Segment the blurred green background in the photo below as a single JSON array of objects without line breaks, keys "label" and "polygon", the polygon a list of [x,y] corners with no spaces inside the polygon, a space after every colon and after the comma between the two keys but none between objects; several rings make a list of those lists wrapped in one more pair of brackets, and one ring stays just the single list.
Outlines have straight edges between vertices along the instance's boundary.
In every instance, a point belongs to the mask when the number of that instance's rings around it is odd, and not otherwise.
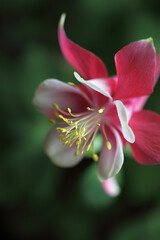
[{"label": "blurred green background", "polygon": [[[1,24],[1,50],[0,61],[1,83],[0,92],[1,98],[1,140],[0,177],[0,239],[33,240],[49,239],[62,240],[97,240],[101,239],[112,240],[134,240],[132,239],[160,240],[160,166],[142,166],[135,162],[127,149],[125,153],[125,163],[119,176],[122,192],[117,198],[111,198],[105,195],[96,177],[96,167],[90,159],[85,159],[77,166],[71,169],[61,169],[52,164],[43,151],[43,140],[47,132],[51,127],[47,120],[32,104],[32,98],[37,87],[44,79],[55,78],[65,81],[74,81],[73,70],[64,59],[60,51],[57,38],[57,26],[61,13],[65,12],[67,16],[65,27],[68,36],[73,40],[97,55],[103,60],[107,67],[110,75],[115,74],[114,55],[119,49],[130,42],[146,38],[153,37],[156,48],[160,52],[160,2],[155,0],[136,0],[132,1],[124,0],[115,1],[111,0],[14,0],[5,0],[0,2]],[[158,83],[153,94],[145,107],[160,113],[160,83]]]}]

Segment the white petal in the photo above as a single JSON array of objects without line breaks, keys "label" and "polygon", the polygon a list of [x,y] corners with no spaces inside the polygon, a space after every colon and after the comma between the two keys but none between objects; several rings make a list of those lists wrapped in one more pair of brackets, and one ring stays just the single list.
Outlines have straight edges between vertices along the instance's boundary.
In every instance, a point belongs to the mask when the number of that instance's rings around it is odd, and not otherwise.
[{"label": "white petal", "polygon": [[70,108],[75,111],[80,109],[81,110],[86,109],[85,105],[86,107],[87,102],[84,96],[78,89],[65,83],[55,79],[48,79],[41,83],[37,89],[33,101],[34,104],[42,111],[53,109],[52,104],[53,102],[57,104],[60,108],[65,109]]},{"label": "white petal", "polygon": [[94,79],[85,81],[77,72],[74,72],[74,75],[77,80],[83,84],[84,84],[96,91],[100,93],[109,98],[112,98],[109,93],[111,91],[109,87],[108,85],[108,88],[106,84],[102,84],[102,81],[98,83],[98,79]]},{"label": "white petal", "polygon": [[44,146],[46,153],[53,163],[61,167],[71,167],[79,163],[80,161],[83,157],[83,155],[75,156],[74,154],[76,151],[76,145],[69,148],[67,146],[63,146],[61,142],[60,142],[58,138],[59,134],[56,132],[56,128],[52,128],[48,133],[45,140]]},{"label": "white petal", "polygon": [[119,195],[120,191],[121,191],[119,186],[115,178],[116,177],[113,177],[106,180],[107,181],[102,182],[102,186],[105,192],[110,196],[114,197],[118,195]]},{"label": "white petal", "polygon": [[105,127],[106,134],[108,139],[110,142],[112,147],[111,150],[108,150],[106,146],[106,140],[104,136],[103,139],[103,146],[101,151],[99,160],[98,165],[98,177],[102,182],[109,178],[113,177],[114,176],[118,173],[122,166],[124,159],[123,149],[123,145],[120,137],[118,133],[114,128],[110,129],[107,127]]},{"label": "white petal", "polygon": [[129,127],[128,122],[128,118],[127,111],[124,105],[121,101],[117,100],[118,101],[114,101],[114,103],[116,106],[118,115],[121,125],[122,129],[122,133],[124,137],[128,142],[133,143],[135,142],[135,137],[133,132],[131,128]]}]

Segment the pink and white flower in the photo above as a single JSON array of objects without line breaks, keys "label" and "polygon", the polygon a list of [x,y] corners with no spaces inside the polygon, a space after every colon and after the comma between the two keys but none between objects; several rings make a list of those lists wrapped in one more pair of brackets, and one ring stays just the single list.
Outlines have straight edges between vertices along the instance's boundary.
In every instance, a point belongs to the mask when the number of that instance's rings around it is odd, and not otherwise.
[{"label": "pink and white flower", "polygon": [[[63,27],[64,25],[65,15],[62,15],[59,27],[59,41],[62,52],[64,56],[77,72],[73,73],[75,77],[80,84],[76,85],[69,82],[68,84],[55,79],[48,79],[41,83],[36,92],[33,102],[43,113],[51,118],[51,122],[56,123],[46,136],[45,143],[45,150],[50,159],[59,166],[64,167],[70,167],[76,165],[84,156],[86,151],[92,148],[93,154],[93,158],[97,163],[98,178],[102,183],[103,188],[111,195],[116,195],[119,190],[113,178],[120,170],[124,160],[123,149],[126,143],[129,142],[134,157],[139,163],[146,164],[160,164],[160,116],[150,111],[141,111],[149,95],[153,92],[153,88],[159,76],[160,70],[160,55],[156,55],[155,49],[151,38],[144,40],[134,42],[126,46],[116,53],[115,58],[115,63],[117,72],[117,76],[109,77],[105,65],[97,56],[81,47],[70,40],[66,35]],[[103,145],[99,156],[94,153],[94,140],[98,132],[101,132],[103,140]],[[112,178],[108,182],[105,180]],[[115,187],[111,190],[111,185]]]}]

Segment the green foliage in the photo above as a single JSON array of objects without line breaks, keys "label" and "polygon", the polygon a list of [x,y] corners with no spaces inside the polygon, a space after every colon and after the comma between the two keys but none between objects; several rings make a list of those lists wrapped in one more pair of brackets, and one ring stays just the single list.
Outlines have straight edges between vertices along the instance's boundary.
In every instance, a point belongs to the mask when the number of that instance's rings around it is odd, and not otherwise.
[{"label": "green foliage", "polygon": [[158,208],[159,209],[155,209],[147,214],[144,214],[144,216],[137,219],[138,218],[131,219],[122,224],[119,225],[112,237],[111,240],[120,240],[125,239],[130,240],[139,239],[137,240],[144,239],[149,240],[151,239],[158,240],[160,235],[160,209]]},{"label": "green foliage", "polygon": [[96,164],[94,163],[86,169],[83,174],[80,180],[80,186],[79,186],[81,197],[83,200],[88,206],[96,209],[110,207],[113,203],[114,199],[106,194],[103,190],[100,182],[97,178]]}]

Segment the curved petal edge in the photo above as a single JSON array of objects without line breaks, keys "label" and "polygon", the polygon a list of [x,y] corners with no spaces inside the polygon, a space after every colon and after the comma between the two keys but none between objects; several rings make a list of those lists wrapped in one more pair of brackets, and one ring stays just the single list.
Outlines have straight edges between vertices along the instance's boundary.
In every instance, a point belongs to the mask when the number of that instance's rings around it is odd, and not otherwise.
[{"label": "curved petal edge", "polygon": [[102,78],[107,77],[108,74],[105,66],[101,59],[91,52],[81,47],[77,44],[70,40],[66,35],[64,30],[65,14],[62,14],[60,21],[58,32],[59,42],[62,52],[67,61],[71,64],[73,68],[81,74],[86,80],[94,78]]},{"label": "curved petal edge", "polygon": [[122,133],[124,137],[128,142],[133,143],[134,143],[135,139],[134,133],[133,132],[131,128],[128,124],[128,118],[127,111],[123,103],[122,102],[117,100],[118,101],[114,101],[115,106],[116,104],[117,111],[121,125],[122,129]]},{"label": "curved petal edge", "polygon": [[104,136],[103,137],[103,144],[99,159],[98,166],[98,177],[101,182],[103,182],[109,178],[113,177],[114,176],[118,173],[121,168],[123,164],[124,159],[123,148],[123,144],[121,138],[119,134],[116,130],[112,128],[110,130],[106,125],[105,129],[106,135],[109,140],[111,144],[111,150],[108,150],[106,146],[106,140]]}]

